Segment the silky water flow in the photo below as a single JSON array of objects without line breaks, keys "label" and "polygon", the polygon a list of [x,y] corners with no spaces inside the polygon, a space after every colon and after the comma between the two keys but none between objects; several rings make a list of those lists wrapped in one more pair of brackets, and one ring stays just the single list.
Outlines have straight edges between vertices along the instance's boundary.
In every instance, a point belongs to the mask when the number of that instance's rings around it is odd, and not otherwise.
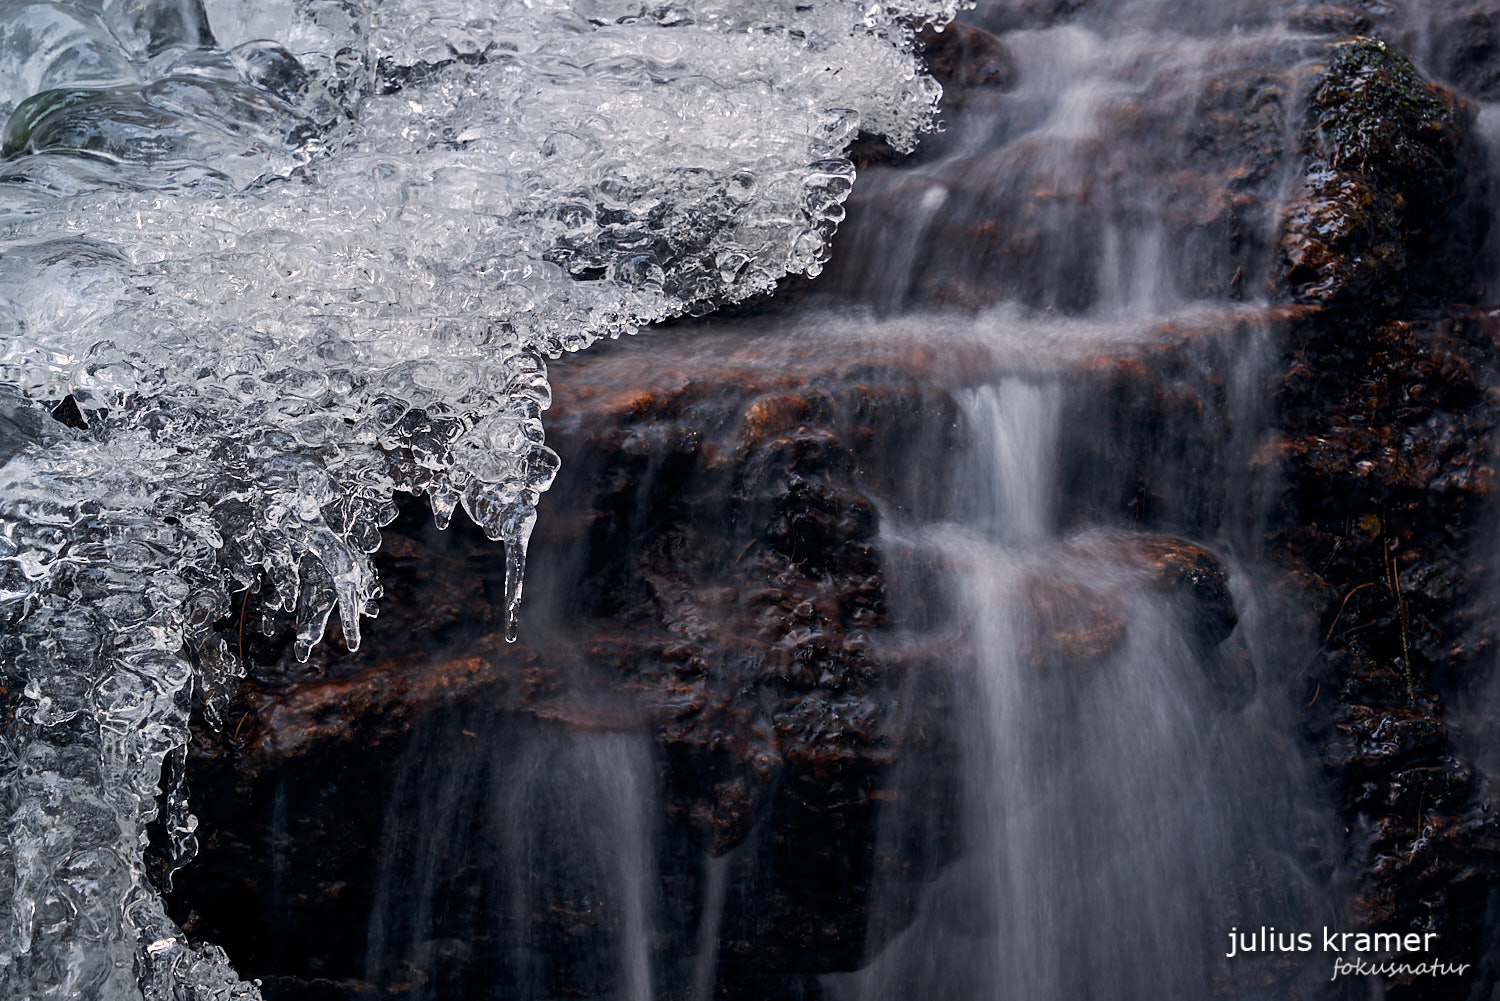
[{"label": "silky water flow", "polygon": [[[1298,730],[1293,677],[1318,640],[1286,629],[1264,606],[1274,571],[1260,565],[1257,541],[1277,469],[1251,460],[1270,429],[1266,383],[1279,352],[1274,324],[1256,313],[1277,219],[1274,209],[1247,221],[1250,234],[1230,251],[1169,230],[1192,195],[1132,170],[1185,161],[1204,93],[1236,65],[1251,73],[1269,51],[1298,52],[1307,42],[1274,19],[1231,33],[1213,7],[1144,2],[1102,5],[1068,25],[1005,34],[1018,83],[1003,99],[961,107],[915,168],[867,172],[863,200],[827,280],[849,297],[877,304],[892,325],[912,321],[957,287],[983,287],[990,298],[962,336],[990,348],[995,375],[960,393],[961,437],[946,502],[882,512],[882,549],[891,555],[892,608],[910,610],[904,643],[958,637],[951,692],[961,775],[956,861],[933,879],[909,928],[872,928],[869,940],[884,944],[860,972],[825,977],[829,997],[844,1001],[938,997],[968,1001],[1283,997],[1288,976],[1315,997],[1328,972],[1298,956],[1227,957],[1232,930],[1307,930],[1338,922],[1347,892],[1335,863],[1339,841],[1324,788]],[[1128,357],[1178,337],[1184,325],[1214,332],[1187,349],[1186,383],[1222,378],[1219,412],[1187,417],[1222,428],[1216,453],[1171,450],[1194,437],[1188,425],[1129,426],[1082,357]],[[1230,619],[1209,627],[1182,592],[1161,587],[1150,571],[1153,531],[1214,552],[1228,567]],[[1007,272],[992,263],[1008,246],[954,240],[968,218],[997,213],[1034,227]],[[1290,179],[1284,162],[1257,182],[1272,207]],[[1145,104],[1164,120],[1144,136],[1129,129]],[[1116,504],[1136,477],[1152,482],[1151,498]],[[1289,136],[1301,123],[1277,108],[1265,127]],[[897,855],[914,837],[908,822],[885,835]],[[1003,5],[981,5],[975,19],[1013,17]],[[1235,288],[1210,287],[1208,274],[1238,274]],[[1289,83],[1283,108],[1298,106]]]}]

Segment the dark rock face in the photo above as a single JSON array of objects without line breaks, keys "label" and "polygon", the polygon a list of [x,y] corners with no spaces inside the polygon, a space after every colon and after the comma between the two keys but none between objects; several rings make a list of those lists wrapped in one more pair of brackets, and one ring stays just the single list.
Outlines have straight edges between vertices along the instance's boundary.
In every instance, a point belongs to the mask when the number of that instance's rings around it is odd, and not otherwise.
[{"label": "dark rock face", "polygon": [[[626,343],[558,365],[552,440],[571,457],[537,537],[523,642],[510,648],[501,639],[499,565],[491,544],[469,528],[437,534],[414,503],[391,528],[378,560],[391,614],[376,619],[360,655],[325,644],[305,668],[290,660],[288,636],[247,640],[260,667],[232,709],[225,734],[202,734],[189,781],[201,806],[203,847],[173,900],[192,934],[236,944],[236,961],[278,996],[352,997],[405,980],[366,980],[366,943],[390,810],[407,740],[438,727],[473,735],[521,731],[648,733],[664,801],[657,869],[673,882],[658,949],[663,970],[692,956],[706,879],[704,858],[728,856],[730,891],[719,936],[718,983],[730,996],[775,997],[819,973],[851,969],[877,947],[867,928],[900,929],[911,917],[922,883],[956,851],[950,690],[960,648],[900,649],[882,637],[889,616],[886,571],[875,547],[878,507],[940,510],[951,493],[938,460],[960,446],[954,377],[982,378],[988,367],[909,348],[806,349],[790,367],[784,341],[741,347],[719,336],[722,363],[705,372],[700,357],[711,331],[693,340]],[[1206,651],[1230,635],[1236,617],[1220,560],[1203,548],[1163,536],[1126,536],[1083,543],[1182,603]],[[1032,596],[1037,627],[1027,658],[1041,670],[1079,670],[1114,651],[1124,636],[1123,603],[1104,586],[1082,589],[1039,580]],[[1125,379],[1146,407],[1160,405],[1148,386],[1164,350],[1155,359],[1088,360],[1078,374],[1095,388]],[[543,909],[526,926],[556,955],[577,954],[586,944]],[[422,968],[443,996],[459,996],[475,971],[451,958]],[[552,988],[594,997],[613,988],[570,969],[553,973]],[[1121,473],[1096,477],[1098,503],[1109,504]],[[926,776],[897,795],[891,777],[897,767]],[[1116,427],[1115,456],[1129,453],[1130,420]],[[484,886],[487,877],[460,864],[454,882]],[[1069,448],[1110,447],[1096,434],[1078,434]],[[894,841],[876,837],[877,826],[912,832]],[[870,897],[875,881],[909,890]],[[588,926],[612,920],[597,900]],[[1225,692],[1241,684],[1226,663]]]},{"label": "dark rock face", "polygon": [[956,101],[960,103],[982,97],[990,89],[1009,90],[1016,84],[1018,73],[1014,57],[1007,46],[992,33],[971,25],[956,23],[939,32],[927,29],[922,36],[927,70],[944,86],[949,108]]},{"label": "dark rock face", "polygon": [[[1480,596],[1484,576],[1476,562],[1494,486],[1488,443],[1496,424],[1488,389],[1500,374],[1495,349],[1473,314],[1410,320],[1371,320],[1352,327],[1346,318],[1317,312],[1293,330],[1298,346],[1283,395],[1288,496],[1272,542],[1304,577],[1309,604],[1319,609],[1321,645],[1306,679],[1309,723],[1323,744],[1325,764],[1343,788],[1351,833],[1349,852],[1362,875],[1358,902],[1361,922],[1378,929],[1437,931],[1449,955],[1472,957],[1482,954],[1481,926],[1497,863],[1491,795],[1449,738],[1443,692],[1453,676],[1483,669],[1465,607]],[[1415,980],[1390,996],[1448,998],[1452,986]]]},{"label": "dark rock face", "polygon": [[[1405,60],[1380,41],[1360,40],[1337,46],[1309,101],[1304,184],[1289,207],[1282,239],[1285,289],[1320,307],[1297,314],[1289,326],[1290,355],[1278,399],[1286,491],[1267,541],[1301,579],[1323,640],[1307,675],[1309,724],[1322,744],[1325,764],[1343,787],[1351,856],[1360,874],[1356,918],[1370,928],[1437,932],[1446,955],[1482,957],[1486,906],[1496,887],[1496,831],[1489,785],[1455,747],[1446,722],[1445,693],[1457,678],[1483,668],[1471,610],[1484,593],[1484,545],[1494,487],[1492,448],[1500,357],[1475,302],[1487,269],[1484,252],[1490,193],[1472,137],[1472,112],[1454,96],[1419,79]],[[1452,983],[1409,977],[1390,984],[1391,998],[1454,997]]]},{"label": "dark rock face", "polygon": [[998,2],[986,3],[980,15],[986,28],[998,32],[1041,28],[1069,21],[1092,6],[1091,0],[998,0]]},{"label": "dark rock face", "polygon": [[[886,619],[884,582],[874,548],[874,496],[898,499],[914,448],[950,449],[952,398],[877,360],[827,365],[812,378],[749,361],[708,374],[690,364],[669,369],[641,342],[559,366],[553,441],[574,457],[534,549],[533,610],[517,648],[501,640],[496,552],[473,531],[438,537],[414,509],[393,526],[378,561],[395,617],[376,620],[367,652],[349,657],[326,645],[308,668],[291,667],[274,642],[252,649],[265,667],[242,693],[225,735],[204,738],[192,780],[203,807],[204,848],[177,899],[196,935],[237,942],[240,965],[294,996],[316,977],[359,988],[390,777],[412,728],[481,706],[495,719],[534,719],[547,729],[648,732],[655,747],[665,811],[660,870],[669,873],[686,859],[737,853],[719,946],[720,979],[759,998],[772,985],[854,965],[863,953],[877,804],[919,816],[951,814],[951,789],[935,774],[927,802],[886,803],[883,779],[896,757],[944,738],[929,709],[894,713],[893,698],[911,664],[874,650],[871,640]],[[691,956],[704,874],[690,870],[673,898],[684,912],[664,915],[663,955]],[[530,925],[560,957],[578,951],[565,928],[539,913]],[[244,870],[259,838],[279,846],[269,874]],[[563,980],[552,987],[597,995],[609,987]],[[911,426],[937,429],[930,443],[908,435]],[[291,917],[274,924],[265,919],[286,903]],[[280,899],[280,885],[298,887],[296,901]]]}]

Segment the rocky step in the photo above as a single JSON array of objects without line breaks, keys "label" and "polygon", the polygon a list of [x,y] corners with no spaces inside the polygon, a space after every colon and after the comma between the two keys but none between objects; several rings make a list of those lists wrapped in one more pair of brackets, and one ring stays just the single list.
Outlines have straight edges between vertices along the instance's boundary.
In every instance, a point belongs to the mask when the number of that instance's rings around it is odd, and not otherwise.
[{"label": "rocky step", "polygon": [[[266,977],[270,994],[354,998],[365,989],[366,942],[398,787],[413,741],[452,740],[445,760],[517,732],[545,742],[603,733],[644,741],[660,839],[657,870],[667,884],[655,953],[664,969],[692,957],[712,858],[730,858],[717,964],[723,989],[762,998],[821,973],[852,968],[873,949],[866,928],[900,929],[910,918],[920,886],[956,851],[952,685],[967,666],[956,633],[908,629],[914,613],[890,608],[892,560],[881,539],[881,518],[924,518],[956,504],[946,468],[965,448],[964,394],[1000,379],[1045,378],[1057,386],[1062,446],[1052,476],[1073,476],[1115,524],[1151,523],[1115,483],[1129,469],[1136,484],[1143,441],[1162,456],[1189,452],[1182,438],[1202,437],[1199,453],[1223,452],[1222,387],[1190,360],[1196,350],[1227,350],[1266,318],[1232,314],[1146,331],[1115,331],[1111,342],[1054,331],[1055,352],[997,350],[995,330],[941,343],[879,328],[840,338],[719,328],[643,339],[555,365],[552,443],[567,457],[537,530],[519,644],[503,642],[500,552],[467,524],[437,533],[419,500],[407,504],[376,558],[387,596],[359,654],[344,653],[336,636],[304,666],[291,657],[285,628],[265,637],[252,611],[224,629],[254,667],[221,733],[201,732],[188,768],[202,847],[170,898],[190,934],[226,945],[245,975]],[[1027,586],[1025,659],[1041,671],[1091,670],[1118,650],[1140,593],[1180,610],[1229,706],[1244,696],[1248,672],[1240,655],[1210,656],[1235,626],[1224,566],[1210,551],[1170,536],[1140,532],[1078,535]],[[579,952],[578,928],[604,928],[617,919],[601,899],[589,910],[535,915],[534,928],[561,955]],[[925,829],[920,852],[888,854],[880,829]],[[553,986],[594,996],[609,986],[574,970]],[[869,897],[874,873],[906,880],[910,893]],[[898,767],[931,775],[899,796],[889,778]],[[452,879],[487,885],[477,862],[458,863]],[[452,956],[442,962],[451,986],[474,970]],[[1178,487],[1164,478],[1154,492],[1169,501]],[[1069,562],[1116,570],[1061,572]],[[949,569],[932,564],[917,572],[938,580]]]}]

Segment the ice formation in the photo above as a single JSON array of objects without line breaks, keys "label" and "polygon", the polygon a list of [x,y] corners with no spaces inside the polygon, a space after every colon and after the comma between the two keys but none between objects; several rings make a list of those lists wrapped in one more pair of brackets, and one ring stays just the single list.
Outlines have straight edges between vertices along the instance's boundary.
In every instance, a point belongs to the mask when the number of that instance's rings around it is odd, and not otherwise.
[{"label": "ice formation", "polygon": [[[370,562],[399,491],[426,495],[441,526],[459,506],[505,549],[509,627],[513,630],[528,536],[559,459],[545,446],[540,416],[550,401],[544,359],[647,322],[766,291],[786,272],[817,273],[855,172],[842,153],[860,129],[907,148],[930,122],[939,91],[910,51],[915,26],[951,17],[954,0],[904,0],[899,6],[843,0],[508,0],[304,0],[200,5],[196,0],[0,0],[0,333],[0,764],[5,836],[0,845],[0,994],[8,998],[257,998],[215,947],[191,945],[167,917],[142,861],[148,823],[164,823],[177,865],[194,850],[180,767],[194,698],[214,724],[242,667],[220,633],[246,600],[295,616],[297,654],[305,659],[336,609],[351,649],[380,592]],[[65,423],[47,413],[70,396]]]}]

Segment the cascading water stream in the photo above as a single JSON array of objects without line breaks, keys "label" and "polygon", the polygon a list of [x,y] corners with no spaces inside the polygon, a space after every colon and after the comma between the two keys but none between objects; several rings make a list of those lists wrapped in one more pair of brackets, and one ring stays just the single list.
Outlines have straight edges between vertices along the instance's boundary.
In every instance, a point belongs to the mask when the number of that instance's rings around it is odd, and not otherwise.
[{"label": "cascading water stream", "polygon": [[[910,928],[871,928],[870,940],[886,944],[859,973],[824,978],[838,1001],[894,1001],[901,998],[997,999],[1283,997],[1290,972],[1213,948],[1233,926],[1300,927],[1339,920],[1344,892],[1310,846],[1338,844],[1318,777],[1287,749],[1300,746],[1289,676],[1317,645],[1265,618],[1260,590],[1274,574],[1257,563],[1265,496],[1274,494],[1275,467],[1253,460],[1269,429],[1265,385],[1278,352],[1261,299],[1291,169],[1298,82],[1278,69],[1313,58],[1320,44],[1271,15],[1229,33],[1213,6],[1123,2],[1087,8],[1072,24],[1002,33],[1016,81],[1001,99],[969,99],[915,168],[867,172],[828,278],[837,294],[916,315],[945,303],[983,307],[964,338],[989,343],[996,376],[959,396],[966,432],[950,500],[927,522],[900,510],[882,513],[884,550],[904,554],[890,576],[908,582],[893,605],[929,610],[908,622],[909,643],[953,642],[958,650],[954,704],[963,775],[959,859],[933,882]],[[1118,399],[1090,398],[1105,371],[1181,343],[1183,327],[1197,329],[1172,388],[1221,377],[1216,413],[1192,412],[1184,425],[1121,426]],[[1188,602],[1153,576],[1163,549],[1186,552],[1200,543],[1226,556],[1235,616],[1208,628]],[[1208,122],[1247,79],[1263,91],[1241,133],[1251,154],[1214,146]],[[1204,204],[1198,186],[1221,170],[1242,200],[1232,208]],[[1216,452],[1192,453],[1193,426],[1218,425]],[[979,5],[979,24],[1022,17],[1006,4]],[[906,239],[909,251],[878,259],[880,249]],[[1006,219],[1007,227],[984,231],[972,219]],[[1135,477],[1151,489],[1124,505]],[[1325,979],[1302,969],[1299,984]]]},{"label": "cascading water stream", "polygon": [[[1236,980],[1204,930],[1241,922],[1293,928],[1326,910],[1328,890],[1308,875],[1298,857],[1304,841],[1317,832],[1311,775],[1284,751],[1289,734],[1273,699],[1247,697],[1235,667],[1244,651],[1215,649],[1223,635],[1206,637],[1179,596],[1163,591],[1140,561],[1140,538],[1106,532],[1061,533],[1056,478],[1061,458],[1063,390],[1054,377],[1036,381],[1010,377],[966,395],[963,409],[974,445],[962,468],[956,524],[892,528],[894,548],[919,564],[936,559],[945,567],[942,598],[925,603],[950,611],[928,629],[959,631],[969,658],[956,702],[963,745],[962,855],[928,892],[917,919],[857,975],[828,978],[833,998],[878,1001],[916,996],[1138,999],[1213,996],[1259,997],[1253,975]],[[1248,615],[1237,627],[1241,632],[1264,628]],[[1247,888],[1278,885],[1279,899]],[[991,498],[989,509],[974,509],[974,497]]]}]

